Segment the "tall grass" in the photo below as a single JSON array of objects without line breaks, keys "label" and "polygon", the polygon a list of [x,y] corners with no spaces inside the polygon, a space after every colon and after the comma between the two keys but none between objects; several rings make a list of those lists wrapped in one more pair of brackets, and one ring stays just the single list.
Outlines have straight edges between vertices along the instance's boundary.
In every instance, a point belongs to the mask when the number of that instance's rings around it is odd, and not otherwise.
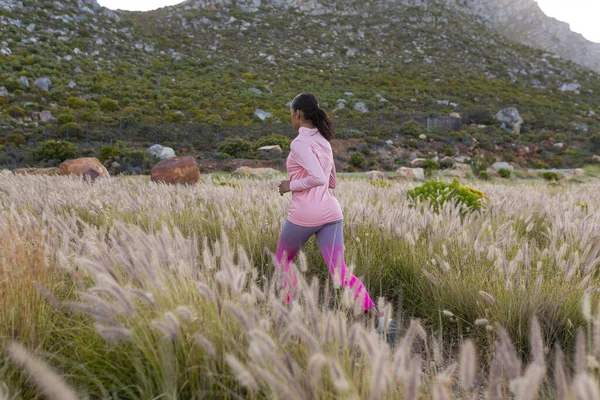
[{"label": "tall grass", "polygon": [[[5,355],[0,364],[0,397],[17,398],[48,392],[43,381],[36,386],[23,372],[45,360],[82,396],[130,398],[396,398],[476,396],[485,391],[488,398],[529,398],[539,390],[540,397],[583,394],[595,399],[594,362],[600,354],[600,313],[595,310],[600,247],[597,231],[600,224],[600,184],[558,188],[541,185],[479,187],[492,199],[483,211],[462,217],[456,207],[447,204],[437,213],[406,201],[406,183],[377,188],[360,181],[342,182],[336,194],[345,210],[346,255],[386,314],[406,321],[398,347],[390,350],[356,311],[350,295],[330,283],[314,242],[299,261],[300,290],[289,308],[281,298],[271,256],[289,201],[278,196],[275,182],[236,180],[241,187],[204,184],[192,187],[159,186],[140,179],[117,179],[90,183],[68,178],[0,176],[0,349]],[[32,354],[5,352],[14,341],[22,343]],[[574,357],[575,374],[572,379],[564,360]]]}]

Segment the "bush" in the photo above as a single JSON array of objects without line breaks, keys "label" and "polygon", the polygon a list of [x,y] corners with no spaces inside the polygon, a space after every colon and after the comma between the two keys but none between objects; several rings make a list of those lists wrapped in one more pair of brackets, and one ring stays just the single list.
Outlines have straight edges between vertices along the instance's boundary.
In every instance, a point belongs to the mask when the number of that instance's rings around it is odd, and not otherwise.
[{"label": "bush", "polygon": [[72,109],[79,109],[83,108],[87,106],[87,100],[76,97],[69,97],[67,100],[67,105]]},{"label": "bush", "polygon": [[455,151],[450,147],[448,145],[445,150],[445,156],[452,157],[455,155]]},{"label": "bush", "polygon": [[79,124],[73,122],[69,122],[61,127],[59,131],[62,136],[70,138],[81,138],[83,135],[83,130]]},{"label": "bush", "polygon": [[25,111],[21,108],[17,106],[13,106],[8,109],[8,115],[9,115],[13,118],[17,119],[24,118],[26,114],[25,115]]},{"label": "bush", "polygon": [[283,150],[288,151],[290,148],[291,139],[283,135],[277,134],[269,134],[271,135],[264,136],[256,140],[253,145],[254,149],[257,149],[261,147],[273,145],[279,145]]},{"label": "bush", "polygon": [[511,170],[502,168],[498,170],[498,174],[501,178],[505,178],[507,179],[511,177]]},{"label": "bush", "polygon": [[114,112],[119,110],[119,106],[118,102],[114,100],[109,98],[104,98],[100,103],[100,107],[103,111]]},{"label": "bush", "polygon": [[400,130],[401,134],[411,137],[418,137],[423,131],[423,127],[416,121],[412,120],[406,122],[402,124]]},{"label": "bush", "polygon": [[254,158],[253,147],[252,143],[248,141],[241,138],[229,138],[224,141],[217,147],[217,151],[221,153],[227,154],[235,158]]},{"label": "bush", "polygon": [[48,140],[40,144],[35,152],[36,158],[41,161],[52,161],[56,163],[59,163],[69,159],[73,159],[77,157],[78,149],[75,144],[65,141]]},{"label": "bush", "polygon": [[363,168],[365,164],[365,160],[362,154],[358,153],[354,152],[356,153],[352,153],[349,160],[349,164],[353,167],[358,169]]},{"label": "bush", "polygon": [[454,179],[451,183],[447,183],[435,180],[429,180],[423,184],[408,191],[408,198],[416,202],[429,201],[433,209],[437,212],[444,203],[449,202],[459,204],[467,211],[480,210],[484,204],[484,200],[489,199],[481,192],[473,188],[465,186],[461,186],[458,179]]},{"label": "bush", "polygon": [[57,120],[60,125],[64,125],[71,122],[74,122],[75,119],[73,115],[69,114],[60,114],[59,116],[58,114]]},{"label": "bush", "polygon": [[165,118],[165,121],[170,122],[181,122],[185,121],[185,115],[180,111],[172,111],[167,114]]},{"label": "bush", "polygon": [[478,173],[479,178],[485,180],[489,180],[490,178],[489,173],[485,170],[480,170]]},{"label": "bush", "polygon": [[123,156],[123,153],[117,146],[113,145],[108,145],[110,146],[106,146],[102,147],[98,156],[99,161],[103,163],[107,160],[109,159]]},{"label": "bush", "polygon": [[380,179],[378,180],[372,180],[368,182],[373,186],[384,188],[387,188],[391,187],[391,182],[387,180]]},{"label": "bush", "polygon": [[562,175],[558,173],[554,172],[546,171],[548,172],[544,172],[541,174],[542,178],[548,181],[552,181],[556,182],[562,179]]},{"label": "bush", "polygon": [[423,168],[426,174],[426,175],[430,176],[434,171],[438,171],[440,169],[440,165],[437,161],[430,159],[428,159],[423,162]]},{"label": "bush", "polygon": [[25,145],[27,141],[26,137],[22,134],[16,133],[11,133],[13,134],[8,134],[6,138],[6,142],[7,144],[11,144],[16,146]]}]

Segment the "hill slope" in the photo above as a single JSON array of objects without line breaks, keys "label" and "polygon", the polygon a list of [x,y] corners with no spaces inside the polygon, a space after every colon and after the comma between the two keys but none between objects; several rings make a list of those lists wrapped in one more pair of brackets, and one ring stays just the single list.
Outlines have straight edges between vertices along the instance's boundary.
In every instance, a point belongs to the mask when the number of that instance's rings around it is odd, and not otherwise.
[{"label": "hill slope", "polygon": [[267,5],[258,1],[229,1],[197,0],[147,13],[114,12],[101,7],[93,0],[63,0],[50,3],[33,0],[22,2],[0,1],[0,26],[3,32],[0,52],[0,103],[2,132],[25,132],[30,143],[55,136],[103,141],[122,138],[134,141],[153,141],[157,123],[174,123],[169,133],[181,130],[197,139],[200,147],[210,147],[225,134],[256,132],[286,131],[287,104],[298,92],[311,91],[318,94],[324,107],[338,117],[341,137],[371,135],[385,137],[397,132],[401,121],[459,112],[464,120],[489,125],[478,133],[479,137],[504,135],[491,117],[505,107],[517,107],[524,120],[520,140],[533,141],[552,136],[585,143],[600,130],[600,79],[597,73],[561,58],[512,41],[494,31],[464,9],[420,1],[419,6],[389,1],[341,1],[322,3],[287,0],[278,0]]}]

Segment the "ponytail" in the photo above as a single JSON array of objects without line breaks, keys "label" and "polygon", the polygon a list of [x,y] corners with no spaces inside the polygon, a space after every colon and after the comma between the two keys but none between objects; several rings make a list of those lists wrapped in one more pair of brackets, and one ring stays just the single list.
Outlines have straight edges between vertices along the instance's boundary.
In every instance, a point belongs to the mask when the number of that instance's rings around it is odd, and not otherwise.
[{"label": "ponytail", "polygon": [[333,121],[327,113],[319,107],[317,98],[311,94],[302,94],[297,96],[292,103],[293,110],[301,110],[304,114],[305,118],[311,121],[326,140],[331,141],[335,136],[335,131]]}]

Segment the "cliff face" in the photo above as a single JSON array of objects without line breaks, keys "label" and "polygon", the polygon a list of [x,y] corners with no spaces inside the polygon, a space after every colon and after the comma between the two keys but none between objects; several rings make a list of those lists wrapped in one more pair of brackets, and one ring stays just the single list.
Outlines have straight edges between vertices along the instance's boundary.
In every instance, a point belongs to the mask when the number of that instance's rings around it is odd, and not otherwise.
[{"label": "cliff face", "polygon": [[579,34],[572,31],[568,24],[547,16],[542,11],[535,0],[464,0],[459,3],[454,0],[448,0],[447,4],[451,4],[460,8],[464,11],[473,13],[481,17],[487,25],[512,40],[548,51],[596,71],[600,72],[600,44],[589,41]]}]

